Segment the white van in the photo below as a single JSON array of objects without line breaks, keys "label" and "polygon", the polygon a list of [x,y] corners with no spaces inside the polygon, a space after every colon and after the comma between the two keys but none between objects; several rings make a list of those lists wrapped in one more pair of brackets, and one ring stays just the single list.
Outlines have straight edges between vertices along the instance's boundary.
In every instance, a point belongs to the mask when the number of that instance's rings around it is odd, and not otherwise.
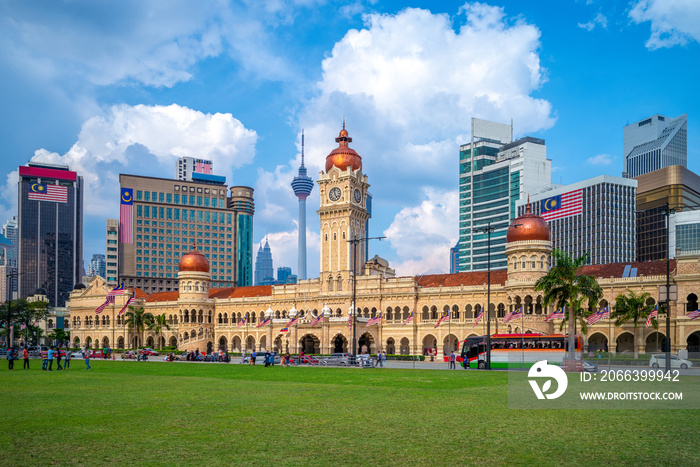
[{"label": "white van", "polygon": [[[671,368],[678,368],[685,369],[693,367],[693,363],[689,360],[683,359],[674,355],[671,355]],[[666,354],[653,354],[650,359],[650,366],[654,368],[666,368]]]}]

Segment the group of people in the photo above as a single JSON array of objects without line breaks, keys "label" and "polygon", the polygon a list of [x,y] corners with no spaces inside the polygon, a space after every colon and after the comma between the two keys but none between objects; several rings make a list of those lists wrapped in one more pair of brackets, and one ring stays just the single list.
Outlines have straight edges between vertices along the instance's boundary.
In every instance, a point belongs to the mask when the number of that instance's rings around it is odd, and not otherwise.
[{"label": "group of people", "polygon": [[230,357],[228,351],[219,350],[218,355],[213,349],[209,355],[205,352],[200,352],[198,348],[194,351],[185,353],[185,361],[194,361],[217,362],[230,362]]},{"label": "group of people", "polygon": [[[70,368],[70,364],[72,356],[69,349],[61,350],[60,347],[49,347],[40,349],[40,354],[42,361],[42,370],[53,372],[53,361],[56,360],[57,366],[57,371]],[[18,360],[19,349],[11,345],[7,351],[8,369],[13,371],[15,360]],[[29,359],[30,355],[29,348],[24,346],[21,352],[23,363],[23,369],[30,369]],[[86,370],[92,370],[89,363],[90,357],[90,352],[83,347],[81,351],[86,364]],[[61,363],[62,358],[64,362],[62,366]]]},{"label": "group of people", "polygon": [[380,351],[382,352],[378,352],[376,358],[375,363],[375,367],[384,367],[386,360],[386,352],[384,351]]}]

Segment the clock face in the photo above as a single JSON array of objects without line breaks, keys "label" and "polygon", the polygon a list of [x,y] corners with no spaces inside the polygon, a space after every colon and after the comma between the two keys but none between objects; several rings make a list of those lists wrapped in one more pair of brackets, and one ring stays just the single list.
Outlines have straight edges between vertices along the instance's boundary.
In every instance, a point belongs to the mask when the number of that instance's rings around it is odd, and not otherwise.
[{"label": "clock face", "polygon": [[339,200],[341,196],[341,192],[340,188],[336,187],[333,187],[329,192],[329,199],[334,202]]},{"label": "clock face", "polygon": [[355,189],[354,192],[354,199],[356,203],[360,203],[362,199],[362,195],[360,190],[359,189]]}]

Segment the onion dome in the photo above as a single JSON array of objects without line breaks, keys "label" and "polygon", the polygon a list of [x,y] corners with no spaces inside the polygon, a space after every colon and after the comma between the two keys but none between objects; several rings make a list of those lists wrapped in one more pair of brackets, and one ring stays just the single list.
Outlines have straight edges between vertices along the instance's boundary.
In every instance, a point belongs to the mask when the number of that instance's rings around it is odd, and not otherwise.
[{"label": "onion dome", "polygon": [[324,303],[324,306],[322,310],[321,309],[322,315],[322,316],[326,316],[330,317],[330,315],[332,311],[328,306],[328,305]]},{"label": "onion dome", "polygon": [[337,167],[343,171],[351,166],[353,170],[362,169],[362,160],[359,154],[354,150],[348,146],[348,142],[352,142],[352,138],[348,136],[348,132],[345,128],[345,123],[343,120],[343,127],[335,141],[339,143],[339,147],[333,150],[326,158],[325,170],[327,174],[333,166]]},{"label": "onion dome", "polygon": [[86,289],[86,286],[82,283],[78,283],[77,285],[76,283],[73,289],[75,290]]},{"label": "onion dome", "polygon": [[179,271],[200,272],[209,272],[209,263],[206,257],[195,249],[197,248],[195,246],[193,250],[183,255],[179,262]]},{"label": "onion dome", "polygon": [[531,212],[530,204],[528,203],[524,214],[514,220],[508,228],[506,238],[507,243],[513,242],[537,240],[540,241],[551,241],[550,229],[546,222],[542,217]]},{"label": "onion dome", "polygon": [[293,318],[297,316],[298,311],[295,307],[294,304],[289,311],[288,317]]},{"label": "onion dome", "polygon": [[274,312],[271,307],[270,305],[267,310],[265,312],[265,317],[267,318],[271,318]]}]

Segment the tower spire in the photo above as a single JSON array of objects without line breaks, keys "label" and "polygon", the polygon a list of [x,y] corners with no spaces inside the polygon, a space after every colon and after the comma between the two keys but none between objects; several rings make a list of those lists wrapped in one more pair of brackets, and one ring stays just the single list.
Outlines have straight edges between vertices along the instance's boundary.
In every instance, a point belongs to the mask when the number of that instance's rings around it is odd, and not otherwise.
[{"label": "tower spire", "polygon": [[301,167],[304,167],[304,129],[302,129],[301,140]]},{"label": "tower spire", "polygon": [[298,170],[298,174],[292,181],[292,188],[299,201],[299,223],[298,246],[298,269],[297,274],[298,278],[302,280],[306,279],[306,200],[311,193],[314,185],[313,181],[307,174],[307,170],[304,165],[304,147],[305,143],[304,138],[304,131],[302,128],[301,141],[301,165]]}]

